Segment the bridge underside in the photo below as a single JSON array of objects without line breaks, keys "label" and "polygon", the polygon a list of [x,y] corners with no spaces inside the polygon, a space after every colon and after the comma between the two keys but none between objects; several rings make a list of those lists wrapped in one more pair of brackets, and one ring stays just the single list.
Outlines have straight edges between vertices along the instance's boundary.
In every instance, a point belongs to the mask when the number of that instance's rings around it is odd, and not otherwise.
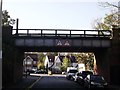
[{"label": "bridge underside", "polygon": [[25,52],[93,52],[101,50],[105,50],[107,48],[94,48],[80,47],[20,47],[18,48]]}]

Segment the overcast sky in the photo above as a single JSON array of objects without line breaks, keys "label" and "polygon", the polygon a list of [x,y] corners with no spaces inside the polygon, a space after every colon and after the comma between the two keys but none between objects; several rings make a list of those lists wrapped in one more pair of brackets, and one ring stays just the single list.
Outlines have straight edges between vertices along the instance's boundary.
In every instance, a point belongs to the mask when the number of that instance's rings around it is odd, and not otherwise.
[{"label": "overcast sky", "polygon": [[[39,29],[92,29],[92,24],[95,19],[100,18],[106,16],[104,15],[110,13],[111,8],[106,8],[100,7],[97,0],[89,2],[86,0],[84,0],[84,2],[80,0],[4,0],[3,3],[3,10],[7,10],[12,18],[17,19],[15,18],[19,18],[19,28],[24,28],[24,29],[28,28]],[[116,2],[119,0],[110,0]],[[14,27],[15,29],[15,24]]]}]

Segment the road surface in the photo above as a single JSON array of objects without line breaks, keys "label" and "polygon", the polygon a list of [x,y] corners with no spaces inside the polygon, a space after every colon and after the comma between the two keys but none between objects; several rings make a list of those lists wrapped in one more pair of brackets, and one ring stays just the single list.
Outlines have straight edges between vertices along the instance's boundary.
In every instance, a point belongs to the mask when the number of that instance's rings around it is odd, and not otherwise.
[{"label": "road surface", "polygon": [[34,90],[39,89],[40,90],[47,89],[51,89],[49,90],[54,89],[58,90],[59,89],[64,90],[62,89],[71,90],[86,90],[84,88],[77,83],[73,81],[67,80],[65,77],[65,75],[41,75],[41,77],[34,83],[29,87],[29,90]]}]

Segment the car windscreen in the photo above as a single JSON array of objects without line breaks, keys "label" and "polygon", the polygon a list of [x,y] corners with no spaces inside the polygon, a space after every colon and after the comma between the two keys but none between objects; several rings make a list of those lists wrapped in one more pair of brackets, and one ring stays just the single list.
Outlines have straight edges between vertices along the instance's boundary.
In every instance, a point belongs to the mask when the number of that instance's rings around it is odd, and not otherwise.
[{"label": "car windscreen", "polygon": [[93,75],[93,73],[89,71],[83,71],[82,73],[82,77],[85,78],[86,78],[87,75]]},{"label": "car windscreen", "polygon": [[79,71],[76,70],[70,70],[69,73],[75,73]]},{"label": "car windscreen", "polygon": [[92,75],[93,73],[89,71],[83,71],[82,74],[87,75]]}]

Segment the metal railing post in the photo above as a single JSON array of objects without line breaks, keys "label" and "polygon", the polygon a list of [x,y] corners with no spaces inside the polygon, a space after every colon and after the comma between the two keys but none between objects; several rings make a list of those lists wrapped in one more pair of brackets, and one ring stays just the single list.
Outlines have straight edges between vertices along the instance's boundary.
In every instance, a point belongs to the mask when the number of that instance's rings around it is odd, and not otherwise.
[{"label": "metal railing post", "polygon": [[41,35],[42,37],[43,30],[41,28]]},{"label": "metal railing post", "polygon": [[55,36],[57,36],[57,30],[55,30]]},{"label": "metal railing post", "polygon": [[29,29],[27,29],[27,35],[29,35]]},{"label": "metal railing post", "polygon": [[19,19],[17,17],[16,22],[16,35],[18,35],[18,27]]},{"label": "metal railing post", "polygon": [[71,29],[70,31],[70,38],[71,36]]},{"label": "metal railing post", "polygon": [[84,30],[84,38],[86,35],[86,30]]}]

